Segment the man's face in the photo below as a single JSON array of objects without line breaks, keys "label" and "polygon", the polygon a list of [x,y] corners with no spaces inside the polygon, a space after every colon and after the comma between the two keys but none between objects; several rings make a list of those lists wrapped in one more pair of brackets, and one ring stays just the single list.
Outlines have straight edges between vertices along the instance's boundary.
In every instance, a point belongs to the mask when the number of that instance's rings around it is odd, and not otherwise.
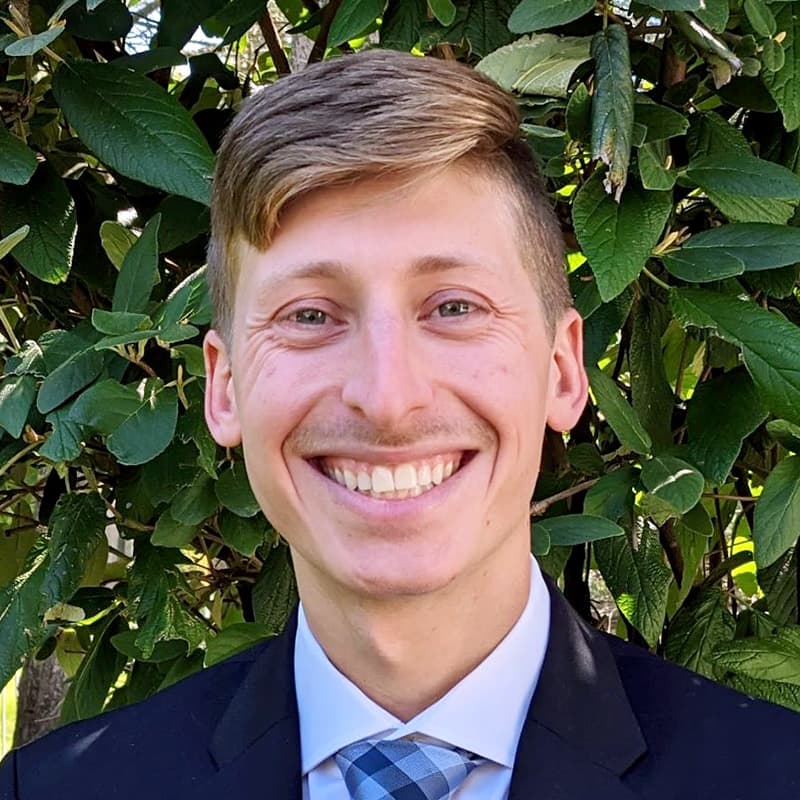
[{"label": "man's face", "polygon": [[522,264],[506,192],[496,181],[452,168],[403,188],[387,180],[366,181],[351,187],[318,191],[289,208],[273,243],[264,253],[242,245],[229,350],[213,331],[205,342],[208,378],[206,417],[216,440],[229,447],[241,442],[253,491],[271,522],[289,541],[302,589],[381,597],[432,593],[488,570],[501,571],[529,548],[528,502],[538,473],[545,424],[564,430],[574,424],[585,402],[586,382],[581,364],[580,319],[572,310],[558,323],[554,341],[548,334],[537,294]]}]

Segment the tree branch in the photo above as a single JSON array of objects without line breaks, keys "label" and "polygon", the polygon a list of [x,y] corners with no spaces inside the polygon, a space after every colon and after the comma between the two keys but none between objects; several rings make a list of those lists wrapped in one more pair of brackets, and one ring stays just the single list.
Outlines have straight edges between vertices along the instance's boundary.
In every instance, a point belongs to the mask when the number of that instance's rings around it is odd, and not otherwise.
[{"label": "tree branch", "polygon": [[288,59],[275,29],[273,21],[267,9],[259,20],[258,24],[275,66],[278,74],[282,76],[289,75],[291,71]]},{"label": "tree branch", "polygon": [[326,49],[330,27],[341,3],[341,0],[331,0],[323,10],[319,33],[315,41],[307,62],[307,64],[317,63],[322,60]]}]

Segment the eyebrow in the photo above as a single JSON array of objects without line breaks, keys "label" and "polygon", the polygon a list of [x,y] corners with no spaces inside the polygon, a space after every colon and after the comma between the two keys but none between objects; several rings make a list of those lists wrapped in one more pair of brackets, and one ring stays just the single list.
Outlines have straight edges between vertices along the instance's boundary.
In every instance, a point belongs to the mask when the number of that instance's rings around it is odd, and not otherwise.
[{"label": "eyebrow", "polygon": [[[273,285],[292,280],[317,279],[330,279],[348,276],[352,271],[348,264],[337,260],[324,259],[294,265],[281,270],[273,279],[266,282]],[[466,260],[460,256],[450,255],[433,254],[419,257],[412,262],[409,272],[410,277],[419,277],[459,269],[480,269],[479,265],[471,260]]]}]

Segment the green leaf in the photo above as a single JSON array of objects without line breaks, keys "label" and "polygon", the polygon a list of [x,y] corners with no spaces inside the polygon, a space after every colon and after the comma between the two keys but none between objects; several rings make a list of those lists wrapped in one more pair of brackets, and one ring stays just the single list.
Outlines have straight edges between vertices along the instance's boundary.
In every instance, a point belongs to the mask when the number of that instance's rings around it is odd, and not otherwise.
[{"label": "green leaf", "polygon": [[157,378],[147,378],[136,385],[124,386],[112,379],[102,381],[89,388],[77,399],[70,413],[70,420],[91,427],[106,436],[106,445],[122,464],[133,465],[142,464],[154,458],[168,446],[174,434],[177,418],[177,397],[173,390],[166,391],[163,382]]},{"label": "green leaf", "polygon": [[512,91],[524,95],[531,95],[566,98],[570,81],[575,69],[590,59],[590,40],[585,37],[558,37],[552,34],[540,34],[522,38],[491,53],[478,63],[476,68],[508,91]]},{"label": "green leaf", "polygon": [[38,162],[35,153],[21,140],[8,131],[5,127],[0,126],[0,182],[21,185],[26,185],[36,170]]},{"label": "green leaf", "polygon": [[763,37],[771,37],[775,35],[777,28],[775,16],[763,0],[744,0],[743,7],[746,16],[754,31],[759,35]]},{"label": "green leaf", "polygon": [[664,254],[661,258],[668,271],[677,278],[690,283],[701,283],[721,280],[743,274],[745,270],[745,265],[736,255],[722,251],[707,250],[698,248],[691,248],[687,250],[681,249]]},{"label": "green leaf", "polygon": [[49,164],[42,163],[26,186],[8,186],[4,188],[0,205],[0,227],[5,232],[15,231],[25,225],[30,225],[29,234],[15,245],[14,256],[26,270],[45,282],[54,284],[63,282],[69,273],[72,263],[77,226],[74,202],[63,180]]},{"label": "green leaf", "polygon": [[170,513],[174,519],[187,525],[197,525],[212,516],[217,511],[217,502],[214,492],[213,480],[204,472],[199,472],[190,485],[180,490],[171,503]]},{"label": "green leaf", "polygon": [[246,622],[231,625],[225,628],[218,634],[207,641],[205,660],[204,665],[208,667],[218,663],[263,641],[272,637],[275,633],[264,625],[256,623]]},{"label": "green leaf", "polygon": [[175,519],[169,509],[160,516],[156,522],[154,530],[150,538],[152,544],[159,547],[180,548],[187,546],[194,540],[199,531],[199,525],[192,523],[184,523]]},{"label": "green leaf", "polygon": [[664,563],[658,532],[645,525],[641,532],[638,547],[634,548],[627,535],[598,541],[592,546],[597,564],[605,581],[625,619],[638,630],[650,646],[654,646],[660,637],[665,617],[668,591],[672,576],[671,570]]},{"label": "green leaf", "polygon": [[588,141],[591,129],[591,97],[585,83],[578,83],[570,95],[566,110],[566,128],[570,138],[577,141]]},{"label": "green leaf", "polygon": [[785,58],[782,68],[776,72],[764,72],[762,78],[782,114],[784,125],[787,131],[793,131],[800,127],[800,22],[794,4],[786,3],[779,6],[775,14],[776,29],[786,34],[781,43]]},{"label": "green leaf", "polygon": [[771,637],[739,639],[717,645],[713,654],[714,666],[717,677],[738,687],[758,687],[758,693],[770,701],[780,703],[800,712],[800,627],[794,625],[781,628]]},{"label": "green leaf", "polygon": [[[744,369],[735,369],[698,385],[688,405],[687,421],[688,433],[688,455],[692,462],[697,465],[710,482],[720,485],[725,483],[742,446],[744,439],[756,429],[767,416],[766,410],[751,379]],[[722,415],[719,409],[726,409]]]},{"label": "green leaf", "polygon": [[230,468],[224,471],[215,485],[216,496],[221,504],[226,508],[239,516],[246,517],[251,517],[259,512],[260,508],[251,488],[243,462],[233,462]]},{"label": "green leaf", "polygon": [[681,136],[687,132],[689,125],[688,120],[680,113],[665,106],[660,105],[643,97],[639,97],[634,104],[634,121],[648,129],[643,143],[659,141]]},{"label": "green leaf", "polygon": [[28,375],[16,376],[12,375],[4,378],[0,384],[0,425],[15,439],[20,436],[37,391],[36,382],[33,376]]},{"label": "green leaf", "polygon": [[168,593],[165,602],[154,611],[139,628],[139,632],[135,642],[137,647],[141,649],[144,660],[151,657],[158,643],[175,640],[180,640],[187,643],[189,652],[195,649],[204,641],[206,629],[202,623],[191,615],[189,611],[174,593]]},{"label": "green leaf", "polygon": [[171,349],[171,353],[175,356],[179,357],[183,360],[186,370],[190,375],[205,378],[205,368],[202,348],[197,345],[189,344],[175,346]]},{"label": "green leaf", "polygon": [[783,166],[753,156],[740,153],[723,153],[696,158],[690,162],[686,174],[689,180],[706,191],[715,191],[753,198],[769,198],[794,201],[800,200],[800,178]]},{"label": "green leaf", "polygon": [[161,216],[157,213],[148,222],[140,237],[127,252],[121,267],[115,286],[112,304],[112,311],[137,313],[143,311],[147,304],[153,287],[159,281],[158,268],[158,233]]},{"label": "green leaf", "polygon": [[145,465],[142,472],[142,478],[144,489],[151,503],[155,506],[161,503],[171,501],[181,488],[190,484],[196,475],[196,464],[197,452],[192,443],[174,440],[165,451],[156,458]]},{"label": "green leaf", "polygon": [[43,32],[23,37],[5,47],[5,54],[12,57],[18,57],[31,56],[38,52],[49,45],[62,34],[65,28],[65,23],[60,23]]},{"label": "green leaf", "polygon": [[428,0],[432,12],[436,19],[444,26],[449,26],[454,22],[456,14],[456,8],[452,0]]},{"label": "green leaf", "polygon": [[117,613],[99,621],[90,652],[84,657],[78,670],[71,682],[62,706],[60,722],[65,724],[96,715],[101,712],[110,691],[125,666],[126,659],[112,644],[111,639],[125,627]]},{"label": "green leaf", "polygon": [[606,190],[618,203],[626,183],[632,143],[632,131],[634,120],[634,93],[626,28],[617,24],[612,24],[596,33],[592,39],[591,52],[595,62],[595,78],[596,86],[592,106],[592,128],[591,147],[593,159],[598,159],[608,166],[604,184]]},{"label": "green leaf", "polygon": [[46,422],[52,426],[52,430],[48,436],[46,441],[39,449],[40,455],[56,463],[62,463],[75,460],[80,454],[84,436],[82,426],[69,419],[69,413],[71,406],[65,405],[46,415]]},{"label": "green leaf", "polygon": [[160,46],[174,48],[179,50],[190,41],[193,35],[201,23],[216,13],[226,5],[225,0],[165,0],[160,5],[160,10],[156,40]]},{"label": "green leaf", "polygon": [[733,223],[706,230],[691,237],[679,251],[684,260],[690,262],[695,255],[700,255],[700,263],[709,265],[713,257],[732,257],[741,262],[745,271],[768,270],[800,262],[800,229],[788,226],[754,222],[756,223]]},{"label": "green leaf", "polygon": [[6,236],[0,240],[0,259],[5,258],[5,256],[9,254],[17,244],[24,240],[30,231],[30,225],[24,225]]},{"label": "green leaf", "polygon": [[93,308],[91,317],[92,325],[98,332],[110,335],[121,335],[133,332],[151,326],[151,319],[146,315],[132,312],[108,311],[98,308]]},{"label": "green leaf", "polygon": [[780,624],[797,621],[798,607],[797,553],[794,546],[782,556],[769,567],[758,570],[757,574],[758,584],[766,595],[770,617]]},{"label": "green leaf", "polygon": [[207,233],[210,227],[210,217],[208,207],[182,197],[171,195],[166,198],[158,205],[157,212],[161,217],[161,224],[159,230],[159,248],[161,252],[168,252]]},{"label": "green leaf", "polygon": [[767,423],[766,428],[769,435],[789,450],[795,453],[800,453],[800,426],[794,424],[786,420],[777,419]]},{"label": "green leaf", "polygon": [[426,0],[390,0],[384,13],[379,33],[381,47],[405,51],[411,51],[419,41],[422,27],[426,21],[428,5]]},{"label": "green leaf", "polygon": [[641,482],[649,492],[675,510],[677,517],[693,508],[701,498],[704,486],[704,480],[701,474],[688,463],[675,457],[662,455],[653,457],[642,465]]},{"label": "green leaf", "polygon": [[125,630],[114,635],[111,639],[113,647],[128,658],[147,663],[162,663],[186,654],[187,647],[185,642],[178,640],[158,642],[148,658],[136,644],[138,630]]},{"label": "green leaf", "polygon": [[665,11],[694,11],[700,9],[704,4],[706,0],[648,0],[647,5],[653,8]]},{"label": "green leaf", "polygon": [[699,593],[681,608],[670,623],[665,636],[664,654],[667,659],[709,678],[714,678],[713,651],[715,647],[732,639],[735,628],[735,621],[727,608],[727,596],[716,587]]},{"label": "green leaf", "polygon": [[601,298],[607,302],[622,292],[639,274],[659,239],[672,209],[671,192],[648,192],[631,183],[619,204],[607,195],[602,186],[602,176],[596,172],[579,190],[573,205],[573,220],[576,236],[596,278]]},{"label": "green leaf", "polygon": [[98,377],[103,368],[103,358],[101,354],[95,351],[92,344],[85,344],[83,348],[72,354],[46,377],[40,387],[37,399],[37,407],[40,412],[45,414],[59,406]]},{"label": "green leaf", "polygon": [[562,516],[539,518],[534,521],[535,535],[539,535],[542,531],[546,532],[552,546],[568,546],[595,541],[624,534],[624,530],[606,517],[587,514],[571,514]]},{"label": "green leaf", "polygon": [[729,18],[729,0],[705,0],[704,6],[696,10],[695,15],[708,27],[713,31],[719,33],[725,31]]},{"label": "green leaf", "polygon": [[633,409],[629,404],[615,382],[598,368],[594,367],[587,367],[591,388],[598,406],[600,410],[623,446],[638,453],[645,454],[649,453],[652,447],[652,440]]},{"label": "green leaf", "polygon": [[259,577],[252,590],[252,599],[255,621],[265,626],[269,632],[276,634],[281,632],[298,599],[296,584],[290,560],[288,547],[284,545],[277,545],[270,552],[263,565]]},{"label": "green leaf", "polygon": [[[186,66],[186,57],[175,47],[157,46],[147,50],[118,58],[113,61],[115,66],[132,69],[143,74],[148,74],[155,71],[176,66]],[[165,7],[162,3],[162,15]]]},{"label": "green leaf", "polygon": [[632,510],[634,498],[634,493],[638,483],[638,471],[632,467],[626,466],[612,471],[600,478],[587,492],[584,499],[583,512],[588,515],[605,517],[615,522],[619,520]]},{"label": "green leaf", "polygon": [[35,651],[44,640],[46,631],[41,622],[41,589],[48,566],[48,556],[41,546],[37,546],[30,552],[22,571],[11,583],[0,589],[0,685],[5,686],[15,674],[28,654]]},{"label": "green leaf", "polygon": [[117,221],[105,220],[100,227],[101,244],[109,259],[119,271],[126,255],[138,238],[135,233]]},{"label": "green leaf", "polygon": [[642,185],[645,189],[657,191],[671,190],[674,186],[677,178],[675,172],[667,167],[669,156],[665,141],[659,141],[642,145],[638,152],[638,163],[639,173]]},{"label": "green leaf", "polygon": [[160,189],[207,204],[209,200],[210,178],[213,168],[213,154],[189,115],[178,101],[145,76],[109,64],[74,62],[61,65],[53,80],[53,93],[83,142],[105,163],[122,174]]},{"label": "green leaf", "polygon": [[770,72],[777,72],[783,68],[785,64],[785,52],[781,44],[772,39],[768,39],[762,44],[761,61],[765,71]]},{"label": "green leaf", "polygon": [[422,39],[427,43],[446,42],[457,45],[466,44],[473,55],[484,56],[511,42],[514,37],[507,26],[507,22],[518,0],[467,0],[456,5],[457,12],[455,22],[444,31],[436,24],[436,29]]},{"label": "green leaf", "polygon": [[328,47],[336,47],[361,34],[384,10],[385,0],[343,0],[337,11],[329,30]]},{"label": "green leaf", "polygon": [[594,4],[593,0],[522,0],[509,17],[508,24],[509,29],[515,33],[525,33],[562,25],[577,19],[592,10]]},{"label": "green leaf", "polygon": [[257,548],[264,544],[269,528],[262,515],[258,515],[248,518],[241,517],[225,509],[220,515],[219,520],[220,534],[224,542],[238,552],[249,557],[253,556]]},{"label": "green leaf", "polygon": [[666,376],[661,344],[661,339],[669,321],[669,314],[665,305],[643,294],[633,308],[632,319],[632,330],[629,353],[631,399],[633,407],[656,448],[666,448],[672,444],[671,423],[674,401],[673,393]]},{"label": "green leaf", "polygon": [[711,329],[721,338],[741,347],[743,360],[754,381],[765,404],[775,415],[800,423],[800,375],[796,366],[800,361],[800,330],[791,322],[759,307],[754,303],[700,289],[686,288],[671,291],[671,302],[674,313],[682,324]]},{"label": "green leaf", "polygon": [[778,463],[766,480],[763,491],[755,506],[753,530],[753,539],[755,548],[754,557],[759,568],[767,567],[779,558],[796,542],[800,528],[800,456],[791,456]]}]

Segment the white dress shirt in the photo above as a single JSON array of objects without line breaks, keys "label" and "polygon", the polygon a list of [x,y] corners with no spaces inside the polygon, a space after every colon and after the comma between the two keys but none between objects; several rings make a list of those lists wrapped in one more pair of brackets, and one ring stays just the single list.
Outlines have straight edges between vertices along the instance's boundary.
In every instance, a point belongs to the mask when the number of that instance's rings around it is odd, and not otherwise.
[{"label": "white dress shirt", "polygon": [[304,800],[349,800],[349,794],[334,756],[341,747],[368,737],[395,739],[414,734],[472,752],[486,760],[471,773],[453,795],[454,800],[503,800],[507,798],[518,741],[543,663],[549,635],[550,598],[537,563],[532,559],[529,598],[521,616],[506,636],[489,655],[442,698],[405,724],[370,699],[329,661],[309,628],[301,603],[295,644],[294,665],[299,714]]}]

